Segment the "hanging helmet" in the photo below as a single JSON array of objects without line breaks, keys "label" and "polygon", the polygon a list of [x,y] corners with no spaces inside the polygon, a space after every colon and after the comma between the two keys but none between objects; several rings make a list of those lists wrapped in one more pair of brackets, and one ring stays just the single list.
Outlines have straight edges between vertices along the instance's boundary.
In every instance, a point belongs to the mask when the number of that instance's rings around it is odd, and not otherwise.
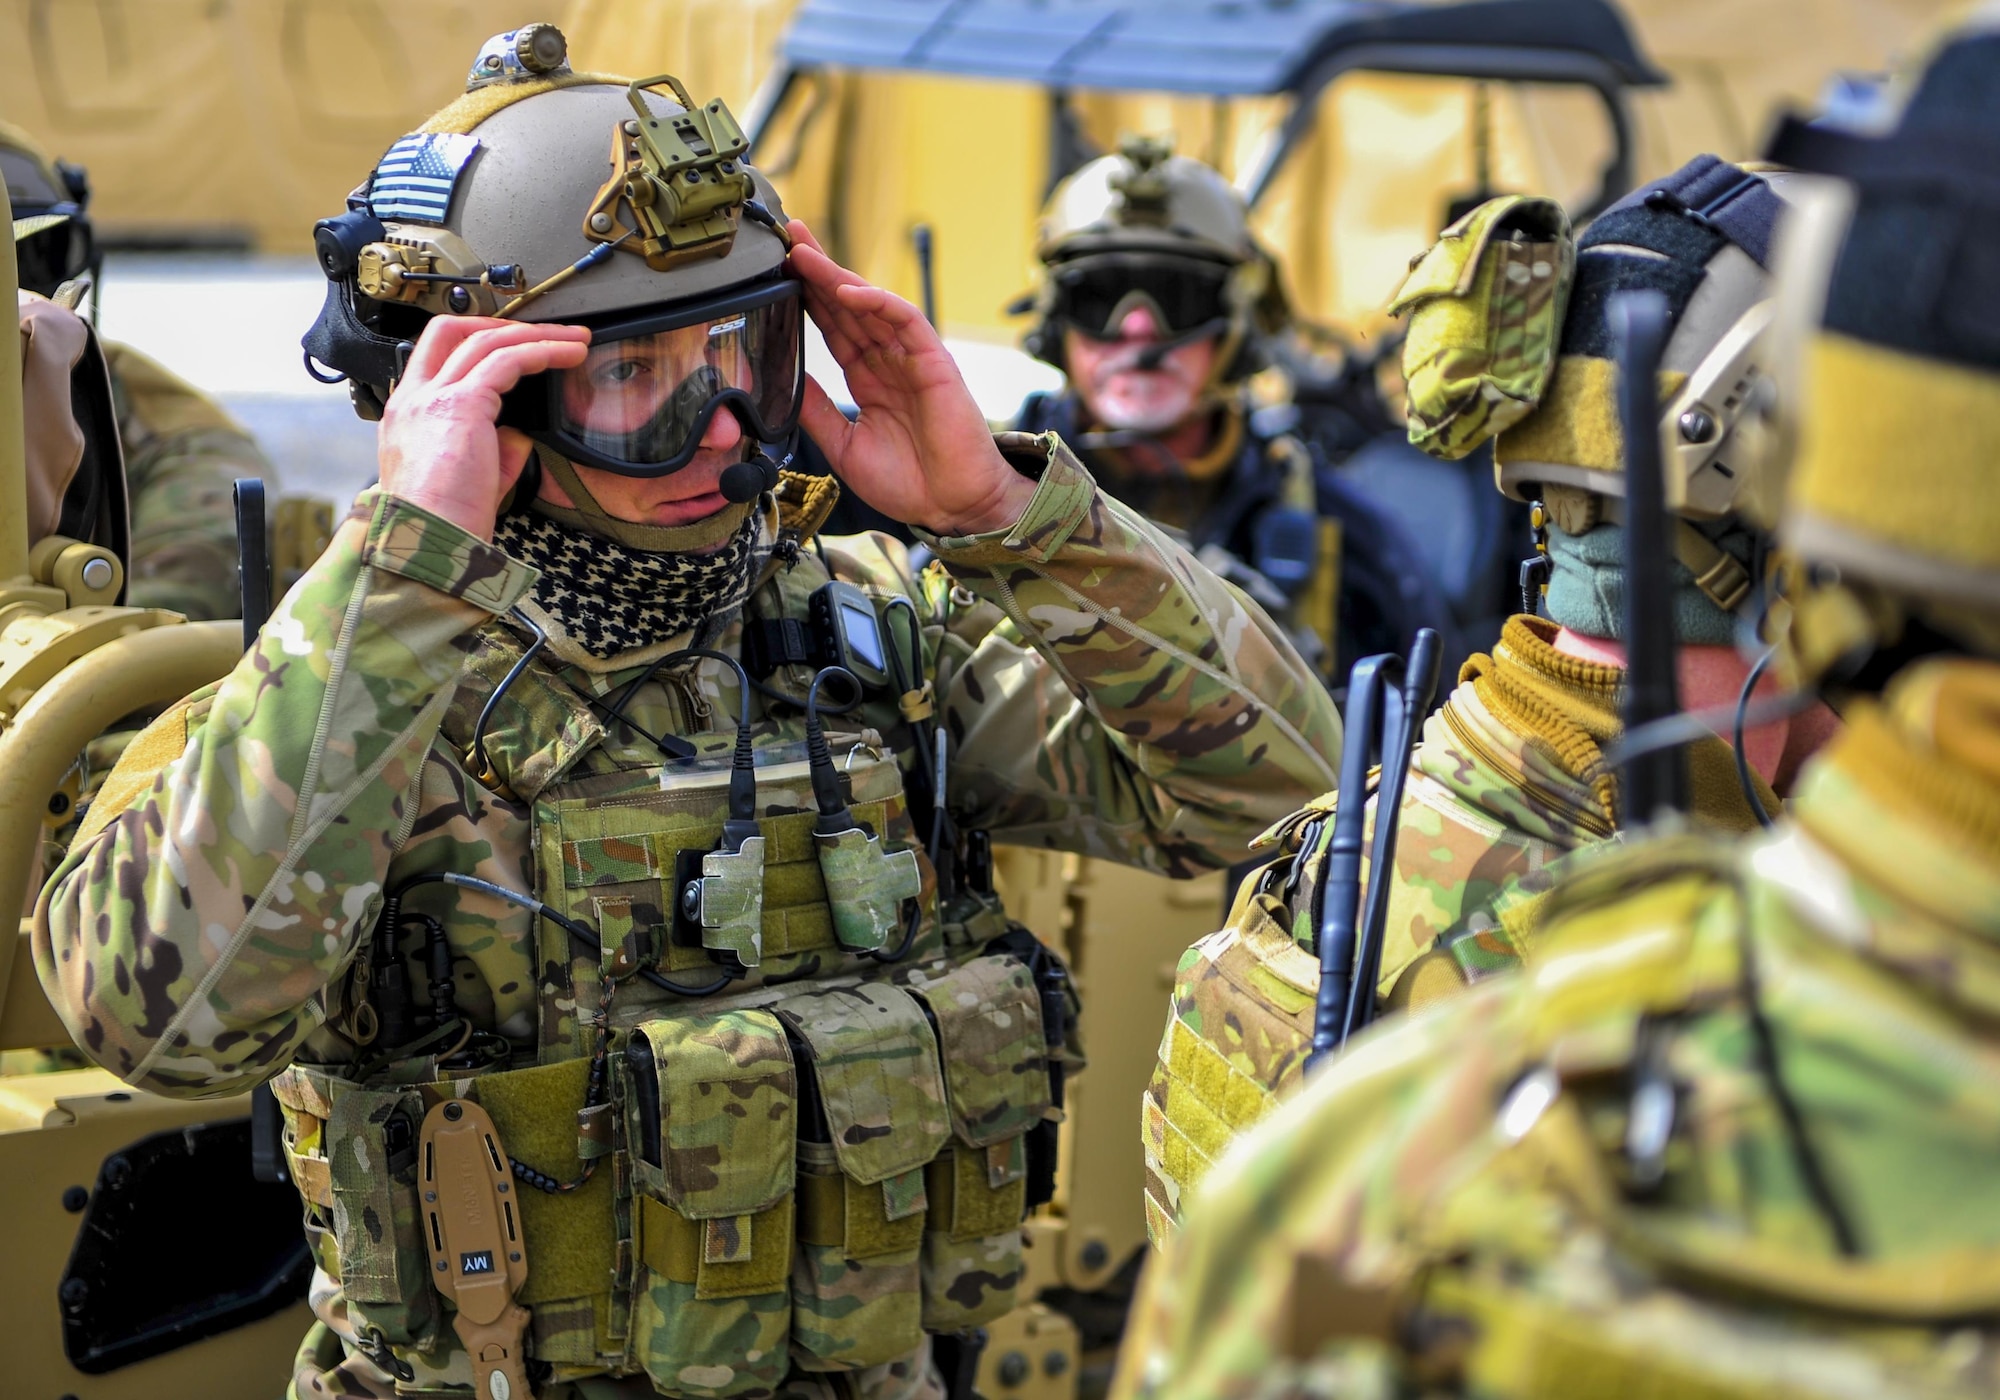
[{"label": "hanging helmet", "polygon": [[1224,177],[1199,161],[1173,154],[1171,138],[1130,137],[1117,153],[1090,162],[1056,186],[1039,219],[1036,251],[1042,267],[1030,304],[1039,319],[1023,340],[1028,353],[1064,370],[1063,336],[1070,328],[1098,338],[1116,338],[1118,325],[1136,307],[1145,306],[1172,344],[1216,335],[1223,341],[1210,389],[1242,380],[1264,364],[1260,339],[1281,329],[1288,316],[1274,264],[1250,234],[1244,198]]},{"label": "hanging helmet", "polygon": [[1780,535],[1785,550],[1804,563],[1793,579],[1788,646],[1804,679],[1873,690],[1910,659],[1938,650],[2000,657],[2000,493],[1993,480],[2000,457],[2000,266],[1991,232],[2000,216],[2000,35],[1990,18],[1982,26],[1955,30],[1913,81],[1897,84],[1881,135],[1788,121],[1772,144],[1774,157],[1843,180],[1811,205],[1823,240],[1792,239],[1784,271],[1820,309],[1803,358],[1799,451],[1787,482]]},{"label": "hanging helmet", "polygon": [[4,177],[13,214],[20,287],[52,298],[63,284],[98,270],[100,260],[87,210],[91,190],[84,168],[51,159],[22,129],[0,121],[0,175]]},{"label": "hanging helmet", "polygon": [[581,367],[530,377],[505,398],[501,417],[566,459],[632,477],[666,476],[690,462],[715,412],[734,412],[752,441],[781,447],[795,439],[804,375],[800,285],[785,274],[787,243],[776,193],[744,159],[748,141],[721,100],[699,103],[671,75],[632,80],[570,71],[563,36],[551,25],[532,25],[489,39],[474,61],[466,93],[391,147],[339,215],[315,227],[316,252],[329,281],[325,308],[304,339],[308,362],[349,380],[361,416],[377,417],[422,326],[434,315],[482,315],[585,325],[594,331],[590,356]]}]

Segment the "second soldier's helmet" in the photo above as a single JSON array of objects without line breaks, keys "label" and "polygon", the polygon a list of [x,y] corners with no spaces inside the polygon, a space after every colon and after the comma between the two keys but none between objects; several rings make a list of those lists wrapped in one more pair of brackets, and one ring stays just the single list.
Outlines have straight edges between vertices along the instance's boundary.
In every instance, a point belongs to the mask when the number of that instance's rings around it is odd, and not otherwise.
[{"label": "second soldier's helmet", "polygon": [[1759,485],[1771,448],[1775,388],[1767,354],[1774,311],[1769,265],[1785,176],[1746,169],[1706,155],[1618,201],[1571,243],[1567,220],[1552,201],[1508,197],[1471,212],[1417,263],[1395,306],[1414,312],[1405,351],[1412,440],[1437,456],[1458,457],[1492,439],[1499,489],[1516,500],[1545,502],[1557,528],[1573,538],[1623,518],[1624,458],[1607,303],[1620,291],[1653,290],[1667,301],[1670,330],[1661,365],[1661,439],[1670,511],[1681,517],[1675,551],[1706,599],[1727,614],[1752,600],[1751,565],[1737,520]]},{"label": "second soldier's helmet", "polygon": [[532,377],[507,397],[501,417],[566,459],[632,477],[666,476],[691,461],[715,412],[733,412],[750,440],[779,448],[795,439],[804,378],[801,285],[786,275],[787,240],[775,191],[745,160],[748,142],[722,101],[698,102],[670,75],[634,80],[571,72],[562,36],[550,25],[534,25],[490,39],[475,61],[465,94],[390,148],[341,214],[315,229],[316,252],[329,281],[326,305],[304,342],[309,362],[350,380],[358,412],[378,417],[411,343],[434,315],[482,315],[581,324],[594,331],[585,365]]},{"label": "second soldier's helmet", "polygon": [[1250,233],[1245,199],[1220,173],[1199,161],[1173,154],[1169,138],[1131,137],[1118,153],[1095,159],[1065,179],[1052,193],[1038,221],[1036,252],[1042,266],[1031,304],[1038,319],[1023,340],[1029,353],[1063,370],[1063,337],[1068,329],[1108,339],[1135,306],[1146,306],[1170,343],[1212,336],[1223,339],[1213,386],[1241,381],[1264,364],[1262,338],[1281,330],[1288,315],[1274,264]]},{"label": "second soldier's helmet", "polygon": [[1890,93],[1893,128],[1879,134],[1788,121],[1772,146],[1776,157],[1845,182],[1815,185],[1784,270],[1788,294],[1798,285],[1820,310],[1805,346],[1798,403],[1799,449],[1787,482],[1779,540],[1804,566],[1793,572],[1787,647],[1803,681],[1872,691],[1905,664],[1933,651],[2000,657],[2000,358],[2000,263],[1992,234],[2000,213],[2000,27],[1990,6],[1984,16],[1947,36],[1913,82],[1897,84]]},{"label": "second soldier's helmet", "polygon": [[21,288],[52,298],[63,284],[98,270],[99,256],[87,210],[91,189],[84,169],[49,157],[26,133],[6,122],[0,122],[0,176],[4,176],[15,225],[15,247]]}]

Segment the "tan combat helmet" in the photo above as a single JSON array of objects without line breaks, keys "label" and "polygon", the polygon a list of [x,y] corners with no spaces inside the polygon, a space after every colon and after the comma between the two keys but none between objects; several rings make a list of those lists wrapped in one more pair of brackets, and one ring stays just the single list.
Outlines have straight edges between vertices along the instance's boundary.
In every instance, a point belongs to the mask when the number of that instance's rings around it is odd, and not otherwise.
[{"label": "tan combat helmet", "polygon": [[1648,288],[1665,296],[1672,324],[1661,367],[1661,440],[1669,509],[1679,517],[1675,550],[1702,596],[1725,614],[1743,610],[1753,599],[1752,554],[1737,523],[1771,456],[1776,389],[1769,365],[1774,290],[1768,268],[1787,175],[1741,167],[1706,155],[1618,201],[1571,243],[1567,219],[1552,201],[1504,197],[1470,212],[1416,263],[1393,308],[1413,312],[1405,350],[1412,441],[1437,457],[1456,458],[1493,439],[1497,484],[1512,499],[1543,502],[1554,527],[1574,539],[1624,517],[1624,452],[1606,304],[1618,292]]},{"label": "tan combat helmet", "polygon": [[[304,341],[309,361],[350,380],[358,412],[378,417],[410,345],[433,315],[483,315],[588,325],[594,331],[592,357],[581,369],[536,376],[509,395],[500,421],[526,431],[564,459],[631,476],[661,476],[687,465],[714,413],[727,408],[744,423],[746,438],[781,452],[795,440],[803,376],[800,285],[785,274],[788,240],[775,190],[744,159],[748,141],[721,100],[699,103],[670,75],[633,80],[570,71],[559,30],[534,24],[488,40],[475,60],[466,93],[392,146],[338,216],[315,227],[316,250],[330,283],[325,308]],[[753,475],[775,480],[768,457]]]},{"label": "tan combat helmet", "polygon": [[1030,303],[1038,319],[1023,341],[1030,354],[1063,369],[1063,332],[1072,328],[1092,336],[1109,336],[1134,306],[1145,305],[1173,343],[1212,335],[1223,339],[1209,391],[1240,382],[1264,364],[1261,339],[1282,329],[1289,316],[1274,264],[1250,233],[1244,198],[1222,175],[1198,161],[1173,154],[1171,138],[1129,137],[1118,152],[1090,162],[1063,181],[1051,195],[1039,219],[1036,251],[1042,266]]},{"label": "tan combat helmet", "polygon": [[1779,541],[1802,567],[1787,570],[1787,651],[1803,682],[1841,690],[1874,691],[1906,663],[1934,651],[2000,657],[2000,287],[1991,233],[2000,209],[2000,9],[1991,6],[1940,43],[1914,80],[1897,85],[1879,135],[1788,121],[1773,143],[1773,156],[1846,183],[1820,182],[1806,206],[1821,237],[1790,238],[1783,268],[1788,293],[1801,282],[1818,313],[1804,353],[1798,408],[1800,446],[1786,486]]},{"label": "tan combat helmet", "polygon": [[[22,129],[0,120],[0,176],[4,178],[13,214],[20,287],[53,298],[66,284],[75,282],[87,273],[96,274],[101,262],[87,212],[90,190],[85,170],[53,159]],[[64,295],[65,304],[75,305],[83,289],[80,284],[75,293]]]}]

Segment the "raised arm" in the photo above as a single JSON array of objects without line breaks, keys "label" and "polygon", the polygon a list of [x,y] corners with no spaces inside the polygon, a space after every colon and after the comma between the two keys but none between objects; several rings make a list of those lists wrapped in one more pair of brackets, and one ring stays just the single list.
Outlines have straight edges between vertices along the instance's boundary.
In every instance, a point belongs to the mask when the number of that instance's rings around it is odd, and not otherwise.
[{"label": "raised arm", "polygon": [[242,661],[214,692],[162,719],[185,730],[185,749],[122,811],[98,813],[49,880],[37,908],[34,947],[40,980],[80,1046],[123,1079],[161,1093],[194,1096],[235,1091],[280,1069],[318,1022],[318,997],[377,910],[387,869],[415,816],[415,783],[457,681],[465,638],[531,587],[535,575],[488,544],[497,502],[524,462],[528,445],[494,429],[500,394],[522,374],[582,357],[584,332],[438,318],[421,339],[382,428],[383,487],[364,495],[324,556],[286,596]]},{"label": "raised arm", "polygon": [[852,424],[810,385],[804,422],[840,476],[873,506],[920,528],[962,587],[1000,610],[941,697],[956,752],[949,799],[960,820],[1010,840],[1099,854],[1179,875],[1240,861],[1257,831],[1334,785],[1340,721],[1327,692],[1268,617],[1137,515],[1101,494],[1077,460],[1053,438],[993,438],[936,332],[911,305],[839,268],[795,222],[793,264],[806,284],[809,305],[861,411]]}]

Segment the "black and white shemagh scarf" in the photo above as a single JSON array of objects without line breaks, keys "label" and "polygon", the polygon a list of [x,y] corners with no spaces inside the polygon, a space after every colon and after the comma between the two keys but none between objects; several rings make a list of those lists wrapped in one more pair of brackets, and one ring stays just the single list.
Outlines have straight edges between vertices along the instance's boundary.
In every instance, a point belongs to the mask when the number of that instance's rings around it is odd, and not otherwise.
[{"label": "black and white shemagh scarf", "polygon": [[641,551],[528,510],[504,514],[495,526],[494,543],[511,556],[541,571],[531,599],[578,648],[596,659],[607,660],[677,638],[705,620],[740,605],[748,597],[750,566],[759,522],[756,512],[749,512],[729,540],[710,554]]}]

